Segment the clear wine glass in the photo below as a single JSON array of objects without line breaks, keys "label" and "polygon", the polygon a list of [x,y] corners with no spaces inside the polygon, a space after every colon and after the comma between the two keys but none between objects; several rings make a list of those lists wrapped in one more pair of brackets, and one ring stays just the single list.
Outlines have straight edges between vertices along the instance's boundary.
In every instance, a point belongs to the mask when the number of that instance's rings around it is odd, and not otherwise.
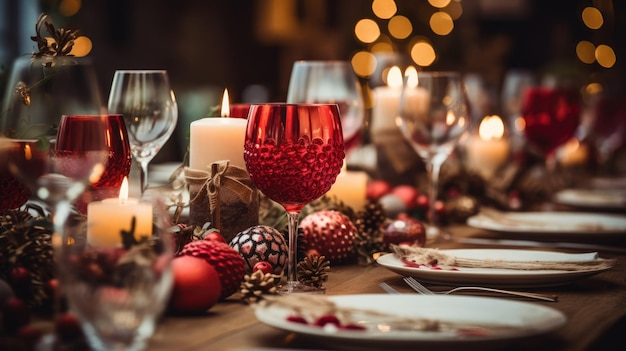
[{"label": "clear wine glass", "polygon": [[[173,284],[173,274],[171,268],[173,253],[172,223],[163,202],[163,195],[151,191],[141,201],[132,199],[116,201],[91,203],[87,220],[83,217],[70,217],[64,222],[63,231],[64,236],[57,257],[60,270],[59,278],[65,292],[69,308],[78,317],[88,343],[93,351],[113,350],[136,351],[145,349],[147,341],[153,334],[160,316],[166,308]],[[124,198],[124,192],[120,189],[120,198]]]},{"label": "clear wine glass", "polygon": [[178,109],[174,93],[171,88],[168,74],[166,70],[117,70],[114,75],[108,101],[108,107],[109,113],[123,114],[125,120],[130,142],[131,152],[139,167],[141,193],[143,194],[148,184],[148,164],[158,153],[171,136],[176,126],[178,118]]},{"label": "clear wine glass", "polygon": [[[21,140],[22,145],[38,142],[39,147],[47,150],[55,138],[62,114],[99,114],[105,112],[95,72],[91,60],[86,57],[56,56],[45,56],[41,57],[21,56],[12,63],[0,112],[0,134],[11,141],[4,150],[8,152],[18,146],[13,141]],[[0,164],[0,180],[3,190],[0,199],[3,208],[17,208],[22,205],[33,195],[29,187],[17,180],[15,172],[10,172],[8,159]]]},{"label": "clear wine glass", "polygon": [[450,240],[450,234],[443,231],[437,224],[435,213],[435,203],[438,198],[439,174],[442,165],[453,151],[457,145],[460,138],[468,129],[470,124],[470,117],[468,105],[461,74],[457,72],[418,72],[408,69],[402,91],[396,123],[404,136],[424,162],[430,177],[429,201],[427,234],[429,240]]},{"label": "clear wine glass", "polygon": [[577,90],[567,87],[556,86],[552,87],[542,86],[534,86],[526,89],[523,97],[521,113],[524,121],[524,136],[530,150],[538,154],[544,158],[546,173],[546,178],[544,184],[546,188],[547,199],[543,207],[547,210],[553,209],[553,204],[550,198],[556,189],[554,177],[558,162],[556,155],[557,148],[567,142],[575,135],[580,123],[580,95]]},{"label": "clear wine glass", "polygon": [[328,61],[320,61],[300,60],[293,63],[286,103],[330,103],[338,105],[341,115],[341,120],[346,151],[347,153],[360,143],[360,132],[363,126],[365,113],[364,102],[361,87],[349,61],[334,60]]},{"label": "clear wine glass", "polygon": [[273,104],[252,104],[248,118],[244,148],[244,160],[252,181],[267,197],[283,206],[288,215],[289,242],[287,282],[281,285],[279,291],[285,294],[305,292],[324,292],[323,288],[316,288],[300,283],[297,278],[297,239],[298,217],[303,207],[310,202],[322,196],[330,189],[341,169],[345,155],[339,109],[336,104],[295,104],[275,103]]}]

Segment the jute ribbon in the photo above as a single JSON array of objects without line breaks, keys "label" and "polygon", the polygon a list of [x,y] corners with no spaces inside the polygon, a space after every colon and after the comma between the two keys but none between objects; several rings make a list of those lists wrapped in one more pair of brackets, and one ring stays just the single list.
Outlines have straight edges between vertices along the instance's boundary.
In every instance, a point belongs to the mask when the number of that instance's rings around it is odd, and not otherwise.
[{"label": "jute ribbon", "polygon": [[208,195],[210,210],[212,214],[215,227],[220,228],[219,212],[220,208],[220,190],[224,188],[228,189],[238,196],[241,201],[248,205],[253,202],[254,189],[245,183],[249,181],[249,176],[246,170],[236,166],[230,165],[228,160],[214,162],[210,167],[210,171],[194,169],[185,167],[185,176],[187,183],[191,186],[196,186],[200,189],[191,200],[192,203],[197,201]]}]

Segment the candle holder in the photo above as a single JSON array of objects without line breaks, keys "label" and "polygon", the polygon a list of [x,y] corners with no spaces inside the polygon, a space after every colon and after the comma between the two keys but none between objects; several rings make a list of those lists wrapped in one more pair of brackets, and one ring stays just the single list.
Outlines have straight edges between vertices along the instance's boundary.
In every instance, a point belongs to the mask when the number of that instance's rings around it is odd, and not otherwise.
[{"label": "candle holder", "polygon": [[212,163],[209,171],[186,168],[185,173],[186,182],[189,186],[190,198],[190,225],[203,226],[206,222],[211,222],[211,226],[218,229],[228,243],[240,232],[258,224],[259,216],[259,191],[252,182],[248,173],[245,169],[235,166],[224,160]]}]

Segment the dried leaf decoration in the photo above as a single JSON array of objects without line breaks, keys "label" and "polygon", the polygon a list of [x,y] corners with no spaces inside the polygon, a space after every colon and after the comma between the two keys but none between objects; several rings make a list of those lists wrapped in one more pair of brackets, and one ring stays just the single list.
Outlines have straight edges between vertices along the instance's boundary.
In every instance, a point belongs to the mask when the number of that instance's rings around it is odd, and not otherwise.
[{"label": "dried leaf decoration", "polygon": [[[70,53],[74,45],[74,41],[77,37],[79,31],[65,28],[56,29],[52,23],[48,15],[42,13],[39,16],[35,26],[36,36],[32,36],[31,39],[37,43],[38,48],[38,52],[33,53],[33,57],[38,58],[46,56],[74,56]],[[49,41],[44,35],[42,35],[44,27],[48,34],[53,40]]]}]

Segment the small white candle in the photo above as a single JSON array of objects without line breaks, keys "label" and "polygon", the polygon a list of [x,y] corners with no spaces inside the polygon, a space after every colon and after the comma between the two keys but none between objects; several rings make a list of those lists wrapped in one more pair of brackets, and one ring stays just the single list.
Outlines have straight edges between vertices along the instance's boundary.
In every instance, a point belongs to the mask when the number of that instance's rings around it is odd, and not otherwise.
[{"label": "small white candle", "polygon": [[490,179],[494,173],[509,157],[509,144],[508,140],[504,138],[504,124],[502,120],[499,116],[487,116],[480,122],[478,134],[473,136],[468,139],[466,144],[467,156],[467,167],[477,172],[485,179]]},{"label": "small white candle", "polygon": [[214,162],[224,160],[229,160],[231,165],[245,169],[245,164],[243,156],[245,135],[247,120],[240,118],[225,118],[229,113],[227,89],[224,94],[222,105],[222,117],[212,117],[204,118],[194,121],[190,125],[190,147],[189,154],[190,160],[189,167],[194,169],[205,170]]},{"label": "small white candle", "polygon": [[138,241],[143,237],[150,237],[152,234],[153,212],[152,204],[141,202],[137,199],[128,199],[128,180],[125,178],[120,189],[119,198],[111,198],[101,201],[93,202],[88,204],[87,226],[87,240],[89,244],[95,247],[108,248],[122,247],[122,231],[130,231],[133,216],[135,220],[134,236]]},{"label": "small white candle", "polygon": [[366,196],[368,177],[367,173],[359,171],[348,171],[344,167],[338,176],[335,182],[326,195],[331,197],[335,196],[336,198],[356,211],[363,210],[366,203]]},{"label": "small white candle", "polygon": [[[402,73],[398,67],[394,66],[389,71],[387,81],[387,86],[373,88],[373,100],[371,129],[372,139],[376,142],[377,138],[377,134],[390,131],[397,132],[398,128],[396,122],[396,118],[398,115],[403,83]],[[417,86],[417,71],[412,67],[408,67],[406,73],[408,79],[404,98],[406,102],[404,110],[413,113],[426,113],[428,108],[429,100],[428,92],[424,89]]]}]

